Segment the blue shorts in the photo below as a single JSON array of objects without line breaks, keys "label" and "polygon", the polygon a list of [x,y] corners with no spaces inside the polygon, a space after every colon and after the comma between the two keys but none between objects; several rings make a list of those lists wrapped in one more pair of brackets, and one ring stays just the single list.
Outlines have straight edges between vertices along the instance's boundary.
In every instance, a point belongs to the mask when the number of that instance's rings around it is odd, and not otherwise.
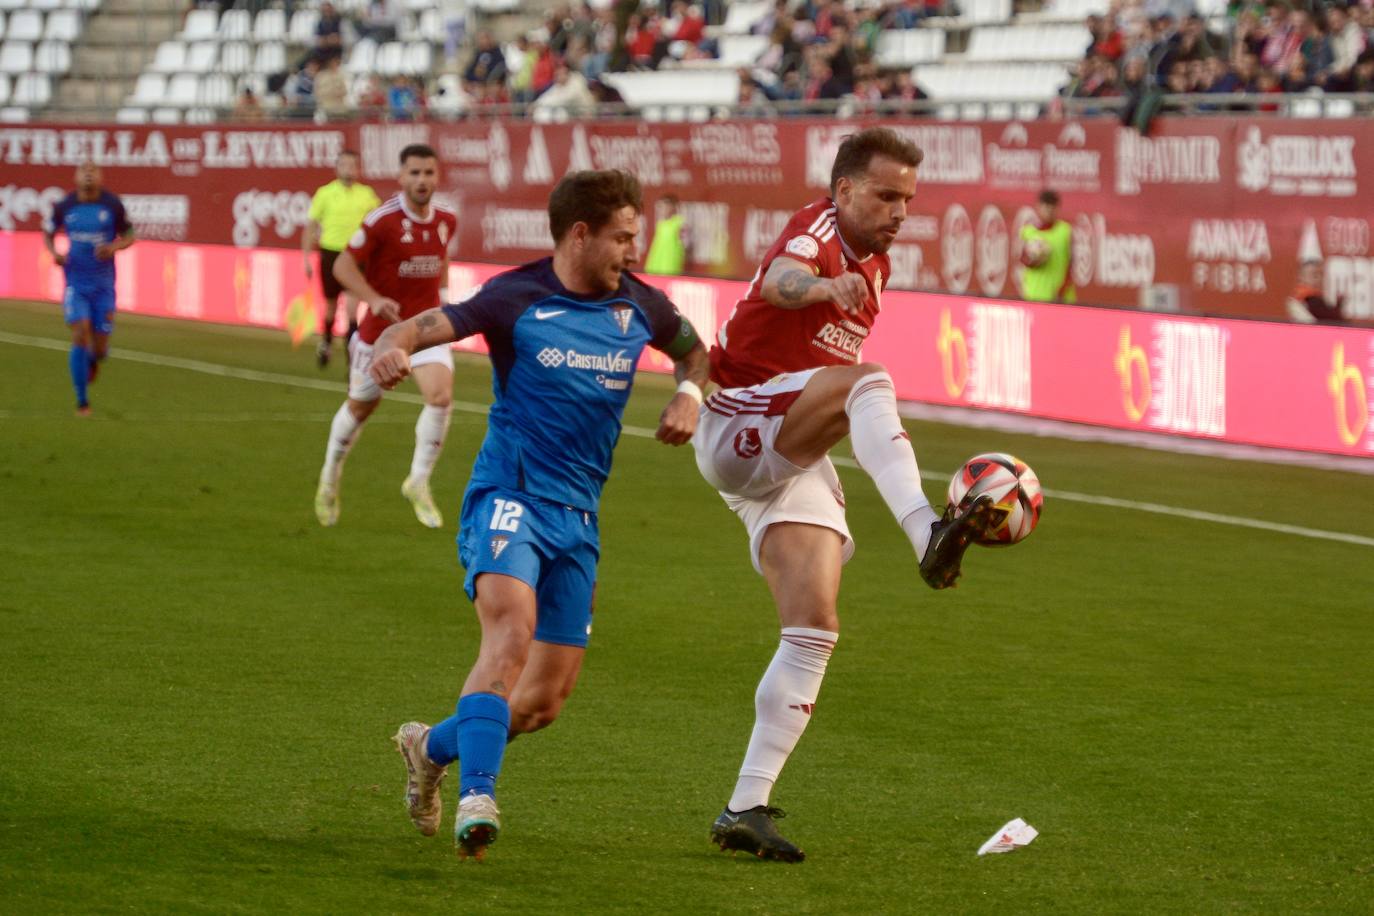
[{"label": "blue shorts", "polygon": [[465,591],[470,599],[475,599],[475,579],[484,572],[510,576],[528,584],[537,594],[536,640],[585,648],[590,636],[597,563],[600,554],[597,515],[515,491],[475,484],[465,493],[458,537],[458,558],[466,570]]},{"label": "blue shorts", "polygon": [[115,290],[111,288],[90,288],[84,289],[68,285],[65,291],[63,302],[64,321],[68,326],[81,321],[89,321],[95,334],[109,335],[113,330],[113,317],[116,309]]}]

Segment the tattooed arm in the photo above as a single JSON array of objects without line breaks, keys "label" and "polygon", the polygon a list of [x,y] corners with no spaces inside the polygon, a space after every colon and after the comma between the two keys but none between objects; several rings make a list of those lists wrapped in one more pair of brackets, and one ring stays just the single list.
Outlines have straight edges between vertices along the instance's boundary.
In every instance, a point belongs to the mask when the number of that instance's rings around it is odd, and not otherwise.
[{"label": "tattooed arm", "polygon": [[833,302],[848,313],[862,309],[867,293],[866,285],[860,275],[846,272],[835,278],[818,277],[811,265],[786,257],[778,257],[773,261],[764,277],[761,292],[764,299],[776,307],[787,309],[799,309],[820,302]]},{"label": "tattooed arm", "polygon": [[419,350],[451,342],[457,339],[453,324],[440,308],[433,308],[410,319],[388,326],[378,338],[373,348],[374,357],[369,371],[375,381],[384,388],[391,389],[410,373],[410,355]]}]

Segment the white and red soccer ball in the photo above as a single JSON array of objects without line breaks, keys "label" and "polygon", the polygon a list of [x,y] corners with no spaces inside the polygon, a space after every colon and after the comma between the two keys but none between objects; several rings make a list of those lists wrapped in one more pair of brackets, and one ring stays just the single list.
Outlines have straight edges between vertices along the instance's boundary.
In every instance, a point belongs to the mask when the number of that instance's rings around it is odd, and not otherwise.
[{"label": "white and red soccer ball", "polygon": [[1028,465],[1013,456],[1002,453],[985,453],[973,457],[964,464],[951,480],[948,492],[948,505],[957,511],[985,493],[992,495],[996,509],[995,524],[989,536],[976,542],[986,546],[1008,546],[1026,538],[1037,525],[1042,509],[1043,497],[1038,477]]}]

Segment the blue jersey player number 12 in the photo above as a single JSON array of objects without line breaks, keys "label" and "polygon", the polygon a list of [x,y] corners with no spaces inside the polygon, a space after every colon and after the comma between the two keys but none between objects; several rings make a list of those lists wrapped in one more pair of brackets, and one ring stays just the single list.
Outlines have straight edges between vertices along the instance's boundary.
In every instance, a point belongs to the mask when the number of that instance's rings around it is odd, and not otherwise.
[{"label": "blue jersey player number 12", "polygon": [[463,686],[454,714],[431,728],[420,722],[405,723],[395,737],[407,767],[407,806],[414,825],[427,836],[437,832],[441,816],[440,784],[453,760],[459,761],[460,783],[455,838],[460,854],[480,857],[501,828],[494,787],[508,739],[550,725],[576,682],[589,636],[599,548],[597,513],[639,356],[650,345],[674,359],[679,388],[662,413],[656,438],[669,445],[685,445],[694,434],[710,361],[695,331],[665,296],[628,272],[636,257],[641,194],[637,179],[621,170],[571,172],[554,190],[548,203],[555,254],[496,276],[463,303],[436,308],[387,329],[375,343],[371,377],[388,389],[408,375],[410,353],[477,334],[485,335],[493,370],[494,404],[463,502],[458,543],[467,594],[475,603],[482,634],[478,657]]}]

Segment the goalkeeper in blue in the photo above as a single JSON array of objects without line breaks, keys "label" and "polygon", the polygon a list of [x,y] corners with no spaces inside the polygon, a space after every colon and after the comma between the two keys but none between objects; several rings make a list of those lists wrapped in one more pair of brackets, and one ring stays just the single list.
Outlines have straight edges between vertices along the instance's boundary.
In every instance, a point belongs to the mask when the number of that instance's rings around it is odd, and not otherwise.
[{"label": "goalkeeper in blue", "polygon": [[598,507],[641,352],[650,345],[674,360],[679,387],[661,414],[656,438],[675,447],[691,441],[709,369],[707,353],[693,328],[664,295],[632,275],[642,203],[639,182],[625,171],[570,172],[553,190],[548,207],[555,254],[496,276],[462,303],[435,308],[387,329],[375,343],[371,377],[388,389],[408,375],[410,353],[478,334],[484,334],[492,362],[494,397],[487,433],[473,468],[461,510],[458,553],[481,628],[481,644],[453,715],[433,726],[409,721],[394,736],[407,769],[406,805],[413,824],[426,836],[437,833],[441,816],[440,786],[451,762],[458,761],[460,780],[455,839],[460,856],[480,858],[501,829],[495,786],[508,740],[551,724],[576,683],[590,635],[598,555]]},{"label": "goalkeeper in blue", "polygon": [[[64,268],[66,283],[63,300],[64,321],[72,332],[69,366],[78,415],[89,415],[88,385],[95,380],[99,365],[107,353],[116,305],[114,255],[134,243],[134,232],[119,198],[102,187],[102,170],[92,161],[81,163],[76,172],[76,189],[57,203],[44,227],[44,242],[55,263]],[[58,231],[66,232],[70,244],[66,254],[59,253],[53,242]]]}]

